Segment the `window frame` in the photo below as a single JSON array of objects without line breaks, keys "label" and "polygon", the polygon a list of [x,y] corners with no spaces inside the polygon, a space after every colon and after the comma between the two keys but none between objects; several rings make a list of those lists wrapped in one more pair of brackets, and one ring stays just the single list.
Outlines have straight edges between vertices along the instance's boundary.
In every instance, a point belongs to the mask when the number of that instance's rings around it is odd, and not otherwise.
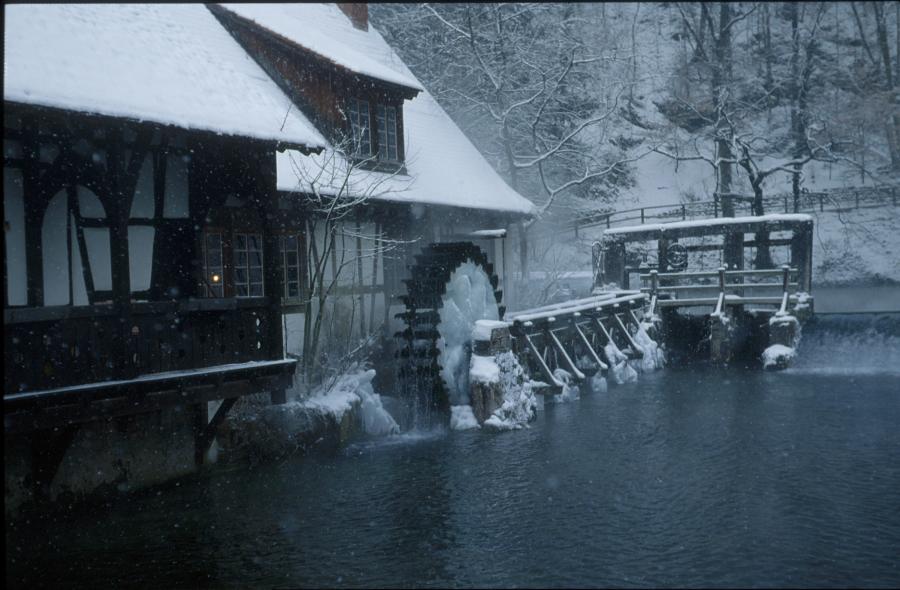
[{"label": "window frame", "polygon": [[[350,136],[352,144],[352,152],[355,157],[366,159],[377,155],[374,144],[373,137],[372,112],[371,114],[372,105],[371,101],[355,96],[349,99],[347,111],[350,125]],[[368,154],[361,149],[366,144],[368,149]],[[365,114],[366,126],[363,125],[363,113]],[[366,140],[365,144],[362,142],[364,137]],[[358,132],[359,128],[363,130]]]},{"label": "window frame", "polygon": [[[220,228],[208,228],[203,231],[202,239],[203,255],[203,266],[202,271],[203,275],[202,284],[204,297],[211,298],[225,298],[226,279],[225,264],[226,259],[225,252],[226,232]],[[209,254],[208,243],[209,237],[214,235],[219,237],[219,249],[220,261],[218,267],[220,274],[220,283],[214,286],[208,279],[213,271],[209,262]],[[213,291],[214,287],[219,287],[222,292],[218,294]]]},{"label": "window frame", "polygon": [[[304,256],[305,252],[304,232],[297,230],[282,232],[278,236],[279,259],[282,275],[282,298],[289,301],[296,301],[302,299],[304,296],[306,286],[305,273],[306,269]],[[288,250],[286,248],[286,242],[287,238],[294,238],[296,241],[296,250],[297,260],[295,265],[289,265],[287,259]],[[295,281],[297,287],[297,291],[296,295],[290,295],[290,289],[289,268],[296,265],[297,272],[297,277]]]},{"label": "window frame", "polygon": [[[388,95],[377,93],[372,95],[360,94],[351,95],[345,102],[346,107],[347,131],[354,145],[349,155],[357,161],[363,161],[366,167],[378,168],[382,165],[386,171],[399,171],[405,174],[405,148],[403,138],[403,102],[394,100]],[[357,131],[361,124],[360,107],[363,103],[368,106],[368,153],[358,149],[356,137]]]},{"label": "window frame", "polygon": [[[376,127],[378,140],[377,144],[378,156],[379,160],[389,162],[400,162],[399,152],[397,107],[380,102],[376,104]],[[391,140],[391,135],[393,135],[393,143]],[[393,154],[390,153],[393,148]]]},{"label": "window frame", "polygon": [[[263,232],[237,230],[232,232],[232,288],[234,297],[261,297],[265,295],[265,268]],[[251,249],[252,237],[257,238],[258,249]],[[259,272],[259,280],[253,280],[252,271],[258,268]],[[252,264],[252,253],[258,254],[258,265]],[[245,271],[246,280],[239,280],[238,275],[239,271]],[[245,261],[242,265],[238,260],[240,254],[245,254]],[[244,239],[244,247],[240,248],[240,238]],[[259,286],[259,293],[254,293],[254,286]],[[241,294],[242,287],[246,287],[246,292]]]}]

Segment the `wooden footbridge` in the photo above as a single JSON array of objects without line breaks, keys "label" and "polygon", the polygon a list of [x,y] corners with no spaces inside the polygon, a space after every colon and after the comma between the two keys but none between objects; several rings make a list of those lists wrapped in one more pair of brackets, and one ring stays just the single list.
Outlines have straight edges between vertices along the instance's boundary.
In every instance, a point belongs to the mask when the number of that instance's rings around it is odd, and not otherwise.
[{"label": "wooden footbridge", "polygon": [[[790,347],[796,343],[797,325],[812,313],[811,277],[812,217],[801,214],[779,214],[762,216],[719,218],[610,228],[594,248],[594,288],[590,297],[507,314],[513,349],[535,379],[546,381],[548,394],[560,390],[568,378],[580,381],[627,360],[643,358],[652,339],[667,347],[684,345],[692,357],[726,363],[743,354],[757,363],[764,349],[775,343]],[[718,252],[719,265],[711,270],[697,268]],[[780,266],[770,262],[777,257],[784,261]],[[756,269],[762,261],[769,266]]]}]

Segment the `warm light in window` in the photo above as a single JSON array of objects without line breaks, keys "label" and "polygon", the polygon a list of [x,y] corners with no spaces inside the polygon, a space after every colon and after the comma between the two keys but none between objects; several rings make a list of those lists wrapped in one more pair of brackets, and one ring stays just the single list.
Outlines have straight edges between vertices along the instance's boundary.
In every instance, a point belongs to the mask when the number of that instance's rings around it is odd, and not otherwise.
[{"label": "warm light in window", "polygon": [[211,278],[213,283],[219,283],[221,279],[221,278],[219,274],[213,274]]}]

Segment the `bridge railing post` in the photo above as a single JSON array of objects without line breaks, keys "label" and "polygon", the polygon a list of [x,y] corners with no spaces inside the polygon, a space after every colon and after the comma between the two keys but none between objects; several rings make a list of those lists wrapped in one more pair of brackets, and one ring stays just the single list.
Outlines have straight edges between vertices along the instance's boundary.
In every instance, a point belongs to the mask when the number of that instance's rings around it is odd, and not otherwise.
[{"label": "bridge railing post", "polygon": [[651,280],[651,295],[656,296],[658,289],[658,270],[650,270]]},{"label": "bridge railing post", "polygon": [[718,267],[719,288],[721,293],[725,293],[725,276],[726,268],[723,266]]},{"label": "bridge railing post", "polygon": [[783,292],[786,293],[789,291],[789,284],[790,266],[787,264],[782,265],[783,275]]}]

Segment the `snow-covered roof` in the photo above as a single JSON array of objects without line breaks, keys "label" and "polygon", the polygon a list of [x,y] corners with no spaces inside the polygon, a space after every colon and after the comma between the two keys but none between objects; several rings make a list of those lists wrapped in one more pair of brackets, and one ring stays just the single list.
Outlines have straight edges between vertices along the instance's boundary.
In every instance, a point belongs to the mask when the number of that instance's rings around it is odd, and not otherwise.
[{"label": "snow-covered roof", "polygon": [[227,9],[352,72],[418,90],[424,89],[414,76],[408,75],[389,63],[391,59],[399,60],[386,45],[377,43],[369,32],[358,29],[352,26],[348,17],[336,6],[329,4],[221,4]]},{"label": "snow-covered roof", "polygon": [[761,216],[723,217],[665,223],[648,224],[615,228],[603,230],[604,235],[617,235],[650,232],[709,227],[722,227],[745,224],[774,223],[780,222],[795,223],[812,222],[812,216],[805,214],[770,214]]},{"label": "snow-covered roof", "polygon": [[[429,93],[425,90],[404,104],[404,126],[407,176],[378,173],[356,169],[351,175],[349,195],[364,192],[379,200],[450,206],[525,214],[534,213],[534,205],[508,186]],[[352,60],[353,67],[384,80],[391,76],[417,88],[424,88],[377,30],[370,25],[367,31],[354,28],[347,16],[332,4],[269,4],[235,5],[228,4],[222,6],[277,32],[292,42],[305,46],[326,41],[330,58]],[[279,191],[310,191],[309,178],[318,177],[319,191],[335,193],[343,177],[340,171],[347,168],[346,160],[327,148],[323,155],[306,157],[294,152],[277,153]],[[328,169],[325,175],[331,183],[320,174],[323,168]],[[366,56],[367,60],[357,60],[358,56]]]},{"label": "snow-covered roof", "polygon": [[202,4],[22,4],[5,6],[4,68],[4,100],[148,121],[181,127],[319,148],[325,145],[323,137],[296,108],[289,108],[290,100]]}]

